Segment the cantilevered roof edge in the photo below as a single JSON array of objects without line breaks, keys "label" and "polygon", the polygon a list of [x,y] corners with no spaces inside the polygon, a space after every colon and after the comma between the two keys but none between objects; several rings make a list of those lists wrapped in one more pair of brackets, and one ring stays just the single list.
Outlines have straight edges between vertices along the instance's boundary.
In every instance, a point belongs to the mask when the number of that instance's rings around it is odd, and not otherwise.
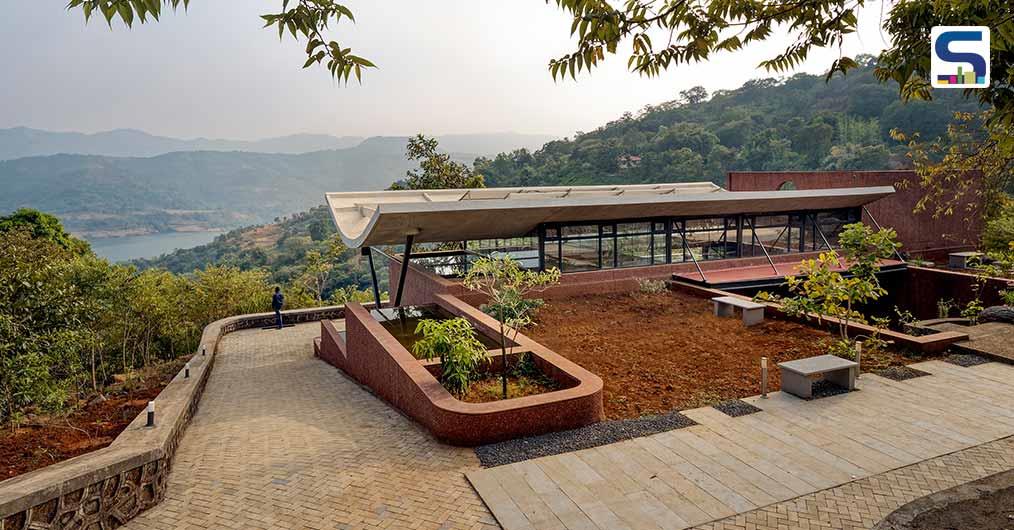
[{"label": "cantilevered roof edge", "polygon": [[827,209],[865,205],[895,192],[893,186],[872,187],[803,190],[727,192],[718,187],[716,192],[658,195],[633,195],[587,196],[497,200],[452,200],[384,202],[378,194],[363,194],[364,200],[379,199],[375,204],[354,204],[331,199],[340,197],[348,199],[348,194],[327,194],[329,209],[344,243],[353,248],[365,245],[392,244],[403,242],[407,234],[415,234],[418,242],[450,241],[522,236],[543,222],[585,222],[643,218],[659,216],[699,216]]}]

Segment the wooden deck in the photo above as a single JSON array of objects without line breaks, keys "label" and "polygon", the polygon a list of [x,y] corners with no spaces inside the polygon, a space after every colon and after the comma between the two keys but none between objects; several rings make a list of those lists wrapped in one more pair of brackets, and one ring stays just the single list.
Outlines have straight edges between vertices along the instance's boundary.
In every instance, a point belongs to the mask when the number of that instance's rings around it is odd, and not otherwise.
[{"label": "wooden deck", "polygon": [[860,391],[807,402],[782,393],[744,399],[763,411],[734,419],[710,407],[684,411],[700,425],[586,450],[469,472],[467,477],[505,530],[686,528],[807,494],[1009,436],[1014,434],[1014,366],[993,362],[964,369],[938,360],[912,365],[933,375],[898,382],[867,374],[858,381]]}]

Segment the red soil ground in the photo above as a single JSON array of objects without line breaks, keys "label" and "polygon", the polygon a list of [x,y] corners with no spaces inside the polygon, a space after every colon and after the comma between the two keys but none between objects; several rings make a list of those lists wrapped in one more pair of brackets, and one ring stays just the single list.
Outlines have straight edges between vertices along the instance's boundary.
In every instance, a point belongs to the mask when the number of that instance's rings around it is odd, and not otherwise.
[{"label": "red soil ground", "polygon": [[130,391],[120,390],[106,394],[107,401],[94,400],[66,415],[31,419],[14,431],[7,427],[0,431],[0,481],[108,446],[146,406],[149,400],[157,396],[182,365],[181,361],[164,365]]},{"label": "red soil ground", "polygon": [[[714,317],[710,300],[679,293],[668,292],[660,294],[639,293],[596,295],[549,301],[539,312],[536,326],[525,331],[527,335],[601,377],[604,382],[604,407],[608,419],[633,418],[644,415],[698,407],[724,400],[756,395],[760,393],[760,357],[768,357],[770,377],[769,391],[779,389],[780,379],[776,363],[825,353],[823,343],[832,339],[830,334],[806,325],[787,321],[767,319],[761,325],[745,328],[739,319]],[[864,357],[863,372],[916,361],[893,351]]]}]

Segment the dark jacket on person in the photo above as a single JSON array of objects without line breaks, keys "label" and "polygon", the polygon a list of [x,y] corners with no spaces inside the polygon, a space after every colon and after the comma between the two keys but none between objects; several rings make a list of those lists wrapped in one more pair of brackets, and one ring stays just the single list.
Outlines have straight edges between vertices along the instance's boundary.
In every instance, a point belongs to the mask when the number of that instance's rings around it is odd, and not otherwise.
[{"label": "dark jacket on person", "polygon": [[272,308],[277,311],[283,307],[284,301],[284,296],[281,292],[277,292],[273,294],[272,303]]}]

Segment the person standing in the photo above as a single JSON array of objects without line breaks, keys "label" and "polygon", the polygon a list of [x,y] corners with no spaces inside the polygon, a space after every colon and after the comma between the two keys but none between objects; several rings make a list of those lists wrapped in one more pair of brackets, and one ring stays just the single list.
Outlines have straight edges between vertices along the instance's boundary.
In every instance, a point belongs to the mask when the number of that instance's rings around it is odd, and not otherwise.
[{"label": "person standing", "polygon": [[276,286],[274,292],[272,299],[272,307],[275,313],[276,319],[277,329],[283,329],[283,323],[281,313],[284,303],[284,296],[281,292],[280,287]]}]

